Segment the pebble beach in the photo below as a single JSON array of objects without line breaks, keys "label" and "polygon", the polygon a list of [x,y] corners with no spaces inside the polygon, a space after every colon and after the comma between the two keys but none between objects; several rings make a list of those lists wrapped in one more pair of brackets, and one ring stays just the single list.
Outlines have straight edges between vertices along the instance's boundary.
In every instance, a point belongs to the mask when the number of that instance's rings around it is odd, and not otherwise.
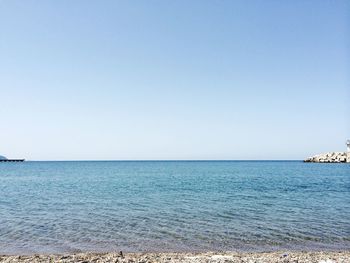
[{"label": "pebble beach", "polygon": [[72,262],[88,263],[89,262],[102,263],[113,262],[124,263],[169,262],[203,263],[207,262],[216,263],[226,262],[253,263],[261,263],[265,262],[272,263],[276,262],[291,263],[334,263],[350,263],[350,251],[326,252],[293,252],[279,251],[281,252],[248,253],[228,252],[220,253],[216,252],[198,253],[131,253],[121,254],[120,252],[112,253],[84,253],[60,255],[35,255],[23,256],[6,255],[0,256],[0,262],[21,262],[26,263],[33,262],[37,263],[42,262],[63,262],[67,263]]}]

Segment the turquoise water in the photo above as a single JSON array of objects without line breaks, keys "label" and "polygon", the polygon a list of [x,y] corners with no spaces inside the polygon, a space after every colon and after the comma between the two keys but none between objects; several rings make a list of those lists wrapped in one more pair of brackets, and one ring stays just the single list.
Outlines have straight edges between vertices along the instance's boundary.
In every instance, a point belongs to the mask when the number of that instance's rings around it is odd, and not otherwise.
[{"label": "turquoise water", "polygon": [[299,162],[269,161],[138,161],[90,162],[44,162],[0,163],[0,254],[27,253],[57,253],[87,251],[192,251],[215,250],[245,250],[261,251],[281,249],[350,249],[350,164],[316,164]]}]

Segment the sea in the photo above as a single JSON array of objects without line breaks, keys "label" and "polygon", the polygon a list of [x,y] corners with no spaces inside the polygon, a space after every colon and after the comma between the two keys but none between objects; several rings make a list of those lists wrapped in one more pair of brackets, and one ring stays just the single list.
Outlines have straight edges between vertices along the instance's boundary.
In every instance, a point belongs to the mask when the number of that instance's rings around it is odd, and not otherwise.
[{"label": "sea", "polygon": [[0,163],[0,254],[68,253],[79,252],[105,252],[109,251],[142,252],[260,251],[305,250],[350,250],[350,164],[304,163],[300,161],[63,161],[48,162],[40,161],[27,161],[22,163]]}]

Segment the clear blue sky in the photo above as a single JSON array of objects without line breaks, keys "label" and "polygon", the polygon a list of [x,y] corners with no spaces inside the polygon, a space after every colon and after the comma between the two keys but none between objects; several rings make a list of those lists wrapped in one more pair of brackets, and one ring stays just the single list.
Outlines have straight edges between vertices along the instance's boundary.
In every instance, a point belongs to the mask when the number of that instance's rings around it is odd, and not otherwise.
[{"label": "clear blue sky", "polygon": [[9,157],[22,157],[34,160],[113,159],[299,159],[325,151],[345,151],[345,141],[350,135],[350,1],[262,1],[221,1],[217,0],[141,1],[32,1],[0,0],[0,153]]}]

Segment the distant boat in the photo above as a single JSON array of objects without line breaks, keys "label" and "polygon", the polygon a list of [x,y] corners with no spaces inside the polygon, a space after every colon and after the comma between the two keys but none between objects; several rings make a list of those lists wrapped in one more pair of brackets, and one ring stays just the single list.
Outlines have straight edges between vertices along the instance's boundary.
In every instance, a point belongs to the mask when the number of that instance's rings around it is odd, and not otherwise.
[{"label": "distant boat", "polygon": [[24,159],[9,159],[5,157],[0,155],[0,162],[22,162],[26,160]]}]

